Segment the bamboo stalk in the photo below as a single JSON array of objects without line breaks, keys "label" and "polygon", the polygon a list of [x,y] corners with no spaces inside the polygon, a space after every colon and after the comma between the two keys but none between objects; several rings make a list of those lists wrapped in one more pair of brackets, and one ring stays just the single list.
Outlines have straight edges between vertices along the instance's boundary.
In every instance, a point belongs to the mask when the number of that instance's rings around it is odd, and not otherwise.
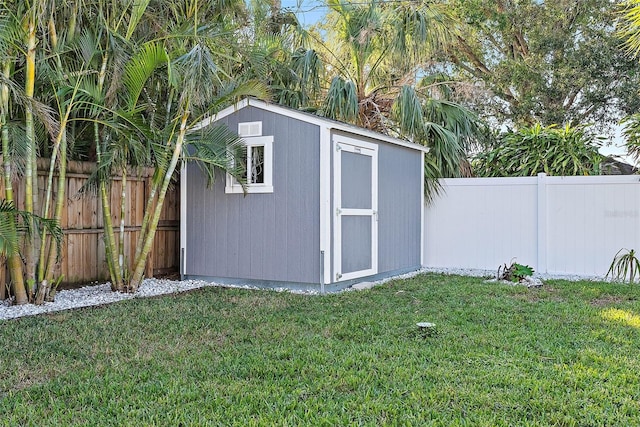
[{"label": "bamboo stalk", "polygon": [[[9,105],[9,89],[7,84],[1,84],[0,100],[2,107],[0,114],[0,126],[2,126],[1,136],[4,167],[4,173],[3,177],[5,192],[5,198],[12,203],[14,201],[12,181],[12,174],[9,138],[7,123],[7,116]],[[16,297],[16,304],[24,304],[28,302],[28,299],[25,286],[21,259],[17,250],[7,254],[7,262],[12,283],[14,296]],[[3,66],[3,73],[5,81],[9,79],[11,68],[11,63],[7,60]]]},{"label": "bamboo stalk", "polygon": [[[124,284],[118,267],[115,248],[115,235],[112,223],[110,201],[104,180],[101,176],[99,179],[99,190],[101,195],[103,216],[104,228],[105,253],[110,274],[111,280],[111,289],[114,291],[124,291]],[[97,122],[94,125],[94,133],[96,148],[96,157],[99,169],[102,165],[102,144]],[[105,53],[103,56],[100,71],[98,77],[98,88],[102,92],[104,85],[109,56]]]},{"label": "bamboo stalk", "polygon": [[[57,188],[56,203],[54,216],[59,223],[61,221],[63,209],[65,204],[66,180],[67,156],[66,149],[67,151],[67,144],[66,129],[65,127],[61,142],[60,151],[59,172],[58,177]],[[53,267],[56,256],[56,250],[55,245],[51,242],[49,246],[49,251],[46,266],[46,272],[50,279],[53,271]]]},{"label": "bamboo stalk", "polygon": [[127,178],[126,163],[122,169],[121,193],[120,220],[120,231],[118,263],[119,271],[121,277],[125,277],[124,247],[125,229],[126,201],[126,192]]},{"label": "bamboo stalk", "polygon": [[[121,291],[125,288],[117,266],[115,258],[115,238],[111,216],[110,203],[105,183],[103,179],[99,177],[99,188],[102,204],[104,228],[105,254],[107,258],[107,263],[111,278],[111,289]],[[99,168],[102,164],[102,157],[101,142],[99,136],[98,124],[94,123],[94,132],[96,140],[96,156]]]},{"label": "bamboo stalk", "polygon": [[151,250],[154,241],[154,237],[161,214],[167,190],[181,154],[186,133],[189,111],[186,105],[182,114],[180,128],[173,151],[171,161],[164,175],[157,202],[152,212],[150,211],[145,212],[145,216],[150,215],[151,220],[149,224],[148,232],[144,235],[141,233],[138,243],[143,243],[143,248],[140,254],[134,261],[134,270],[127,290],[130,292],[135,292],[141,284],[143,278],[146,259]]},{"label": "bamboo stalk", "polygon": [[[53,178],[55,168],[58,155],[61,150],[62,140],[66,140],[66,126],[73,106],[73,102],[81,80],[78,80],[75,87],[68,104],[64,115],[60,123],[60,127],[54,143],[47,180],[46,190],[44,202],[45,204],[42,216],[49,219],[49,211],[52,198]],[[48,273],[47,269],[48,265],[45,258],[46,250],[46,232],[43,230],[40,248],[40,252],[38,278],[39,283],[45,279]],[[60,164],[58,167],[59,172],[63,173],[63,167],[67,165]],[[53,218],[59,221],[60,215]]]},{"label": "bamboo stalk", "polygon": [[[28,104],[25,110],[25,124],[27,143],[26,158],[27,156],[27,164],[25,172],[25,211],[31,213],[35,213],[35,201],[37,193],[37,173],[36,156],[37,152],[35,139],[33,114],[31,106]],[[28,20],[27,27],[27,43],[25,77],[25,95],[28,100],[33,100],[34,89],[35,85],[35,51],[37,42],[36,37],[35,15]],[[27,239],[26,256],[26,272],[27,292],[29,300],[33,299],[33,289],[35,282],[36,242],[35,235],[38,233],[31,233],[31,236]]]}]

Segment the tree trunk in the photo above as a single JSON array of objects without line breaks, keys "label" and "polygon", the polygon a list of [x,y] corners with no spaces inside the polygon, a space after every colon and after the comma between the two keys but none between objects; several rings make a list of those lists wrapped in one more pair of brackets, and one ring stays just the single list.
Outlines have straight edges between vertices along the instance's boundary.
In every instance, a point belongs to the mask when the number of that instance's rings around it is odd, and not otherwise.
[{"label": "tree trunk", "polygon": [[[105,253],[110,274],[111,284],[112,291],[124,291],[124,284],[118,268],[118,264],[116,254],[115,237],[111,215],[110,202],[104,177],[99,177],[99,190],[102,204],[105,249]],[[102,166],[102,142],[100,136],[99,127],[98,123],[94,123],[94,136],[96,148],[96,157],[98,169]],[[102,59],[101,67],[98,78],[98,86],[100,91],[103,91],[109,55],[105,54]]]},{"label": "tree trunk", "polygon": [[[74,91],[68,105],[64,115],[61,119],[60,126],[53,148],[51,155],[49,171],[47,178],[47,182],[44,203],[45,203],[42,217],[49,218],[50,205],[52,200],[53,185],[53,177],[57,159],[62,149],[62,142],[65,141],[64,148],[66,151],[66,128],[76,92]],[[49,273],[48,269],[49,265],[45,256],[47,243],[46,236],[46,232],[43,230],[40,248],[40,252],[38,277],[38,281],[41,282],[46,278]],[[66,161],[57,165],[59,174],[67,175],[63,170],[66,166]],[[61,215],[53,217],[59,223]],[[62,195],[58,194],[58,200],[60,200]],[[58,188],[60,188],[59,181],[58,182]],[[59,211],[56,208],[56,213]],[[76,91],[78,86],[76,84]]]},{"label": "tree trunk", "polygon": [[[104,233],[105,251],[111,279],[111,289],[114,291],[124,291],[124,284],[118,268],[118,263],[115,254],[115,237],[111,215],[109,195],[103,178],[99,176],[99,190],[102,203]],[[101,142],[99,136],[98,124],[94,123],[94,131],[96,143],[96,149],[97,165],[99,169],[102,164],[102,153]]]},{"label": "tree trunk", "polygon": [[[67,148],[66,128],[62,138],[60,149],[59,173],[58,175],[56,203],[54,216],[58,222],[59,222],[62,217],[63,208],[64,208],[66,186]],[[56,255],[56,248],[52,241],[49,247],[49,251],[46,263],[46,270],[47,274],[46,278],[52,279],[53,267],[55,263]]]},{"label": "tree trunk", "polygon": [[125,263],[124,250],[125,228],[126,204],[126,194],[127,176],[126,165],[122,168],[121,195],[120,218],[120,235],[119,240],[118,261],[118,265],[120,277],[125,278]]},{"label": "tree trunk", "polygon": [[[10,202],[14,202],[12,182],[12,173],[11,169],[12,161],[10,154],[8,129],[6,125],[7,121],[7,114],[9,107],[9,87],[4,83],[1,87],[1,93],[2,111],[0,115],[0,122],[2,126],[1,139],[2,137],[2,148],[4,164],[4,173],[5,199]],[[16,298],[16,304],[26,304],[28,301],[24,280],[21,256],[15,251],[12,253],[7,254],[7,262],[10,278],[13,285],[13,293]],[[3,75],[7,81],[10,77],[11,64],[8,60],[3,67]]]},{"label": "tree trunk", "polygon": [[[31,213],[35,213],[35,201],[37,194],[37,148],[35,139],[33,114],[31,105],[27,105],[25,113],[25,124],[27,143],[27,152],[26,150],[27,162],[25,172],[25,211]],[[34,19],[30,19],[28,23],[27,34],[25,93],[28,100],[33,100],[35,81],[35,60],[36,38],[36,28]],[[36,233],[31,233],[26,245],[26,270],[27,292],[29,300],[32,300],[35,282],[36,258]]]},{"label": "tree trunk", "polygon": [[173,152],[171,160],[164,175],[157,202],[152,213],[149,211],[145,212],[145,217],[150,214],[150,219],[148,230],[145,235],[141,234],[138,240],[138,245],[142,244],[142,250],[139,255],[134,261],[134,270],[128,285],[128,292],[136,292],[142,281],[147,257],[151,250],[154,240],[155,234],[162,210],[167,190],[181,154],[184,140],[186,133],[186,126],[189,113],[186,107],[182,115],[180,129]]}]

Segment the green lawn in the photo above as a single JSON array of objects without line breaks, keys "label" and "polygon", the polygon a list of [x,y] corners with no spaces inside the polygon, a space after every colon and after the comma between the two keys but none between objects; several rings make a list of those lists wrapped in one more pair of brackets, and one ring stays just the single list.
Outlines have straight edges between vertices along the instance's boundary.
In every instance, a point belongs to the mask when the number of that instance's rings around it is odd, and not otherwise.
[{"label": "green lawn", "polygon": [[[133,300],[100,307],[0,322],[3,355],[0,360],[0,425],[132,425],[442,425],[496,426],[505,425],[619,426],[640,425],[640,287],[620,284],[552,281],[539,290],[485,282],[481,279],[424,274],[408,280],[394,281],[368,291],[322,296],[306,296],[271,292],[209,288],[176,296]],[[426,321],[437,323],[437,335],[425,338],[416,332],[415,322]]]}]

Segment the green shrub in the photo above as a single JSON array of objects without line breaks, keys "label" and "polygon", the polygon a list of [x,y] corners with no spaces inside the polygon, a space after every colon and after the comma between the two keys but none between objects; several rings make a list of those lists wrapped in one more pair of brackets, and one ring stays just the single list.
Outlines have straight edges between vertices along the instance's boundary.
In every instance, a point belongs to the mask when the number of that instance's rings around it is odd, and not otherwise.
[{"label": "green shrub", "polygon": [[487,177],[514,176],[534,176],[540,173],[557,176],[598,175],[602,156],[597,152],[601,141],[587,133],[584,126],[558,128],[554,125],[545,127],[537,124],[530,127],[525,127],[515,131],[510,131],[500,134],[495,145],[492,149],[479,153],[472,161],[473,172],[478,176]]},{"label": "green shrub", "polygon": [[533,268],[527,265],[518,264],[518,263],[513,262],[508,266],[505,264],[498,268],[498,279],[510,281],[516,283],[521,281],[528,277],[532,276],[534,272]]},{"label": "green shrub", "polygon": [[640,275],[640,262],[636,255],[635,249],[628,250],[623,248],[616,253],[607,273],[606,277],[610,276],[615,279],[623,281],[627,280],[631,283],[633,283],[637,275]]}]

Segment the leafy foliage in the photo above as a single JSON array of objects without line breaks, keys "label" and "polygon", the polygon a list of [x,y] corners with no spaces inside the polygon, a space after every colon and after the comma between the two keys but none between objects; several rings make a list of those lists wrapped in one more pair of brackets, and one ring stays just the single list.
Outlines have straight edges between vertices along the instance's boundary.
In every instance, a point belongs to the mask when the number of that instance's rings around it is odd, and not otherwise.
[{"label": "leafy foliage", "polygon": [[601,156],[598,152],[599,140],[587,133],[584,127],[574,127],[566,126],[560,129],[553,125],[545,127],[537,124],[530,127],[524,127],[516,131],[509,131],[498,135],[494,148],[487,150],[476,155],[472,163],[474,173],[484,177],[517,176],[533,176],[543,172],[549,175],[563,176],[586,175],[598,175]]},{"label": "leafy foliage", "polygon": [[640,1],[636,0],[625,0],[620,3],[621,8],[620,15],[622,19],[621,20],[617,35],[624,40],[624,42],[627,52],[634,57],[640,56]]},{"label": "leafy foliage", "polygon": [[[516,126],[540,123],[545,126],[555,123],[568,124],[595,122],[602,126],[614,123],[619,117],[638,111],[640,104],[637,89],[640,85],[640,64],[626,55],[616,35],[617,2],[606,0],[564,0],[546,1],[530,0],[511,2],[496,0],[445,0],[462,22],[456,44],[447,51],[447,57],[453,64],[460,79],[475,81],[477,90],[468,95],[468,99],[474,109],[501,122],[507,121]],[[637,4],[637,0],[626,3]]]},{"label": "leafy foliage", "polygon": [[34,232],[41,233],[46,230],[53,238],[57,250],[56,252],[59,256],[63,237],[63,233],[56,221],[51,219],[47,219],[16,208],[13,203],[4,199],[0,199],[0,255],[7,256],[18,252],[20,247],[19,242],[20,236],[29,235]]},{"label": "leafy foliage", "polygon": [[623,126],[623,131],[622,133],[625,138],[625,147],[629,156],[631,157],[636,164],[640,164],[640,114],[636,113],[626,117],[620,122]]},{"label": "leafy foliage", "polygon": [[331,0],[326,22],[321,27],[326,35],[323,40],[317,40],[318,49],[327,67],[327,77],[331,79],[322,104],[322,111],[325,116],[354,123],[372,130],[401,137],[431,148],[427,161],[431,167],[425,168],[427,183],[425,187],[428,196],[438,189],[436,178],[461,176],[464,170],[463,166],[478,125],[477,116],[451,99],[451,82],[430,68],[436,51],[449,43],[455,36],[455,22],[447,6],[436,2],[408,3],[381,2],[372,0],[363,3],[338,0]]},{"label": "leafy foliage", "polygon": [[534,272],[533,268],[527,265],[523,265],[512,261],[510,265],[505,264],[498,268],[497,278],[500,280],[510,281],[515,283],[520,282],[526,278],[532,276]]},{"label": "leafy foliage", "polygon": [[627,280],[631,283],[634,283],[636,276],[640,276],[640,262],[634,249],[629,250],[625,249],[621,249],[616,253],[608,271],[606,277],[610,276],[615,279],[624,281]]}]

